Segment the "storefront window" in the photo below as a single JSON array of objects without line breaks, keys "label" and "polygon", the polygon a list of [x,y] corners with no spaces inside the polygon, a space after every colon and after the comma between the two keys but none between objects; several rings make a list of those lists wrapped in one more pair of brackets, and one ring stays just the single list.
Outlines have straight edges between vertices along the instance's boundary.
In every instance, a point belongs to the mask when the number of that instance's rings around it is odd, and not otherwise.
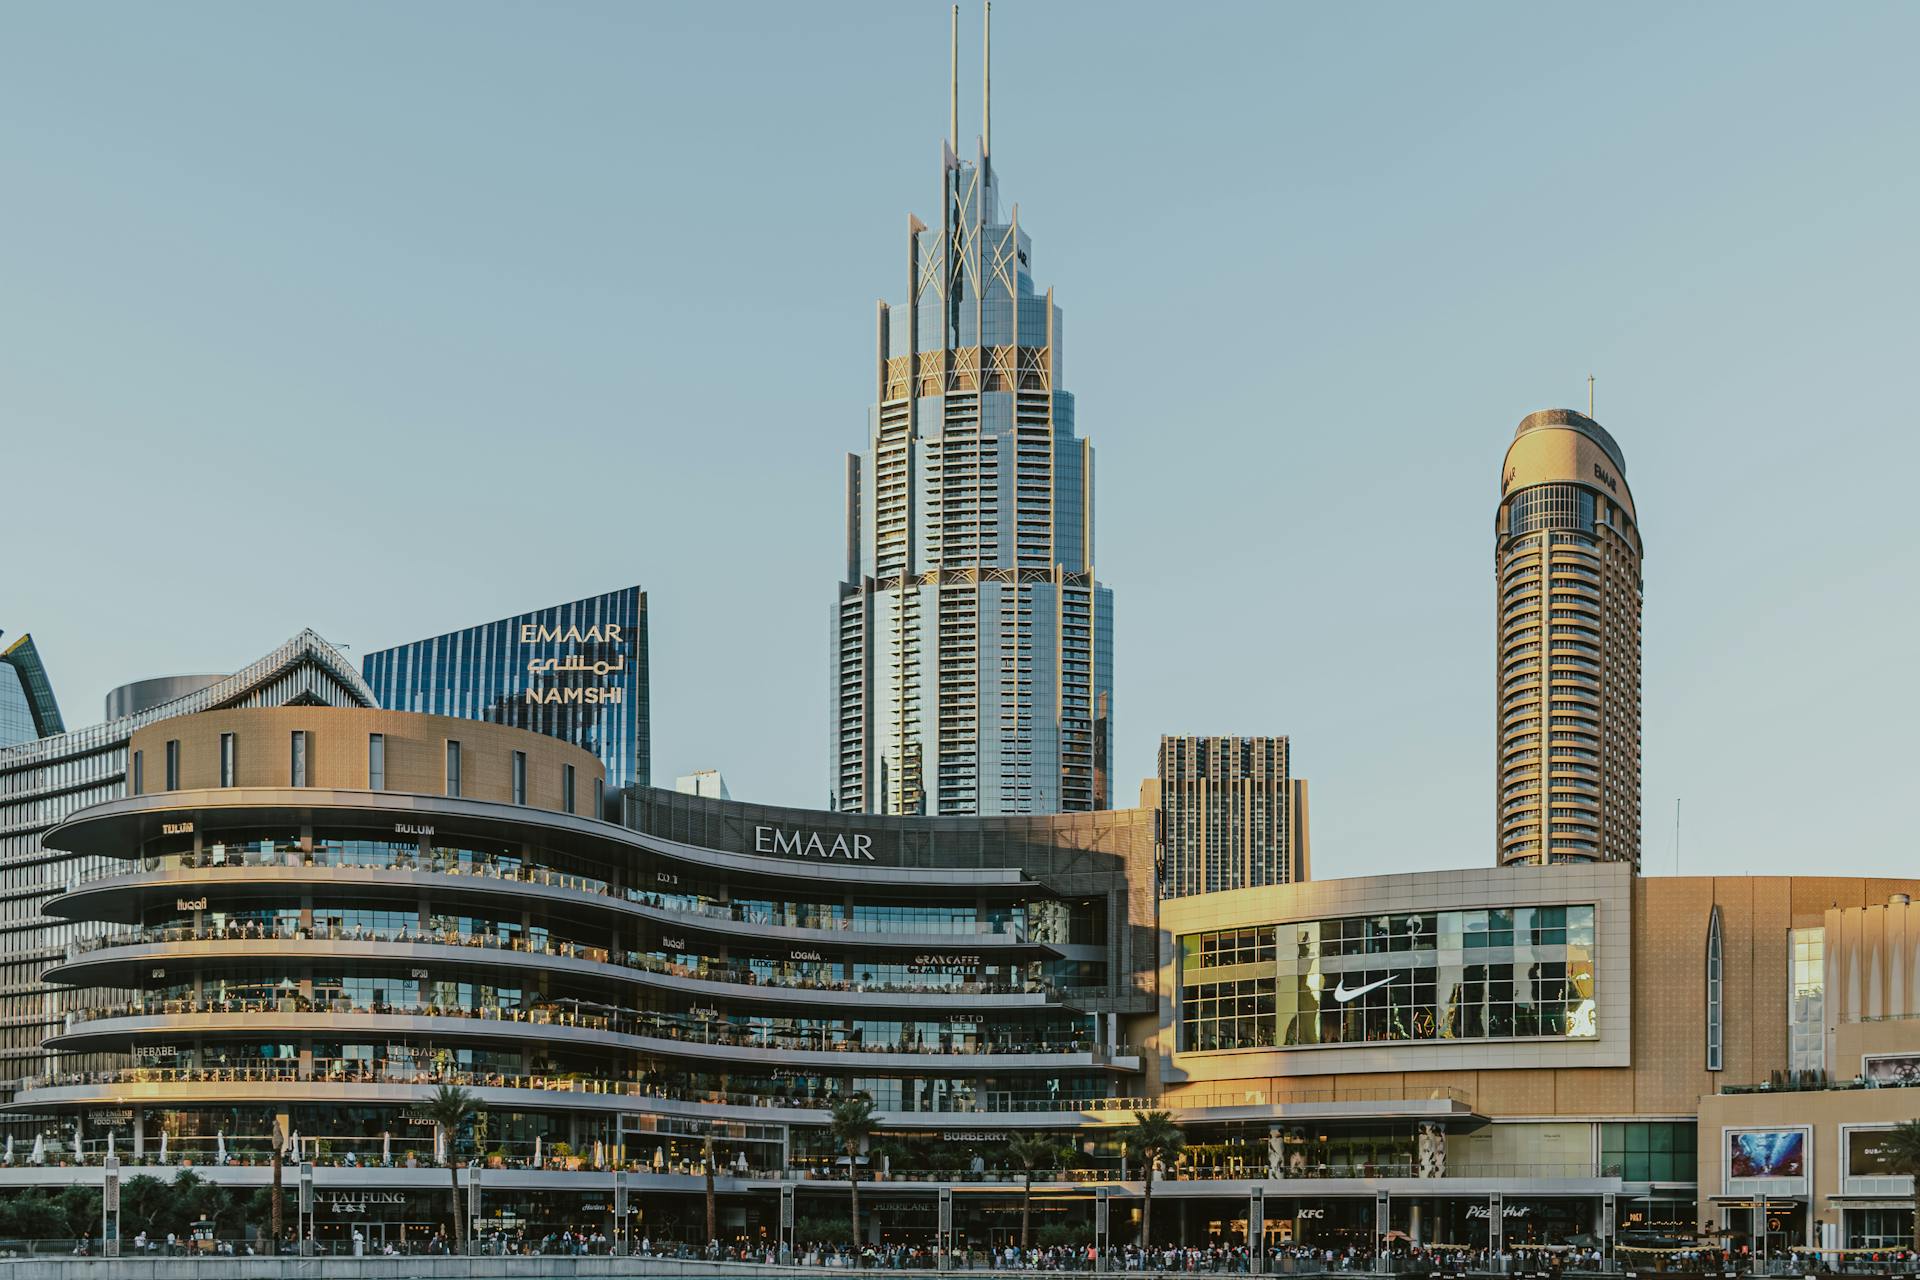
[{"label": "storefront window", "polygon": [[1181,941],[1181,1048],[1190,1051],[1448,1039],[1539,1038],[1580,1039],[1597,1036],[1593,906],[1574,905],[1356,917],[1184,935]]},{"label": "storefront window", "polygon": [[1602,1176],[1616,1176],[1627,1182],[1693,1182],[1697,1176],[1696,1131],[1693,1122],[1637,1122],[1602,1125]]}]

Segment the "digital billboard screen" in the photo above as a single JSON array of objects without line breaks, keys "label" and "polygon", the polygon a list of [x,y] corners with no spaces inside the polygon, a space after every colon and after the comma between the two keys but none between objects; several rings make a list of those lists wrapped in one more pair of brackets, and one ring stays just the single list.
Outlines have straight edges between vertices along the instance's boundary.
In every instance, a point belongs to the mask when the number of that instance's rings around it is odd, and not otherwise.
[{"label": "digital billboard screen", "polygon": [[1758,1130],[1734,1132],[1728,1135],[1729,1177],[1737,1179],[1775,1179],[1805,1177],[1805,1131],[1797,1130]]},{"label": "digital billboard screen", "polygon": [[1897,1177],[1903,1171],[1894,1167],[1890,1148],[1891,1130],[1848,1130],[1846,1146],[1848,1177]]}]

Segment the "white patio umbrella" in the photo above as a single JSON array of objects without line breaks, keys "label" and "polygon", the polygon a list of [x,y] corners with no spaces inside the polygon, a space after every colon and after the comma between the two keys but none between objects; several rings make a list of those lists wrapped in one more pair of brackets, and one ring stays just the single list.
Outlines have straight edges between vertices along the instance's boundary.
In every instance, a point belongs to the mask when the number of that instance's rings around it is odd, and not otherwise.
[{"label": "white patio umbrella", "polygon": [[655,1170],[658,1171],[663,1169],[665,1164],[665,1155],[663,1146],[656,1146],[656,1150],[654,1154],[652,1163]]},{"label": "white patio umbrella", "polygon": [[604,1166],[604,1143],[600,1140],[596,1140],[594,1144],[594,1150],[593,1161],[594,1167],[598,1168]]},{"label": "white patio umbrella", "polygon": [[217,1140],[216,1163],[223,1166],[227,1163],[227,1152],[223,1129],[217,1133]]},{"label": "white patio umbrella", "polygon": [[14,1150],[13,1152],[14,1142],[13,1135],[9,1134],[6,1139],[5,1146],[5,1153],[4,1157],[6,1165],[11,1165],[13,1162]]},{"label": "white patio umbrella", "polygon": [[109,1129],[106,1152],[107,1156],[112,1157],[116,1154],[115,1147],[115,1132]]},{"label": "white patio umbrella", "polygon": [[31,1164],[38,1165],[43,1164],[45,1159],[45,1142],[43,1134],[37,1134],[29,1159]]},{"label": "white patio umbrella", "polygon": [[74,1141],[73,1145],[76,1160],[82,1159],[83,1150],[83,1138],[81,1125],[77,1119],[73,1129]]},{"label": "white patio umbrella", "polygon": [[382,1138],[382,1165],[391,1165],[391,1136],[390,1131],[383,1131]]},{"label": "white patio umbrella", "polygon": [[536,1169],[542,1166],[543,1156],[543,1135],[536,1135],[536,1142],[533,1157],[533,1165]]},{"label": "white patio umbrella", "polygon": [[164,1128],[161,1133],[159,1152],[159,1163],[163,1165],[167,1163],[169,1138],[167,1131]]},{"label": "white patio umbrella", "polygon": [[737,1170],[744,1175],[748,1170],[748,1161],[745,1152],[741,1151],[737,1156],[736,1165]]}]

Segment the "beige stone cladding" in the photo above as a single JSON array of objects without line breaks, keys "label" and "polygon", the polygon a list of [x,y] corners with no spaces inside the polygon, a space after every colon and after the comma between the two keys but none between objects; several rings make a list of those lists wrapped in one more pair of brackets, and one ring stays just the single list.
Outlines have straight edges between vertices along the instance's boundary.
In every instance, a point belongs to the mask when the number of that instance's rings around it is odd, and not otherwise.
[{"label": "beige stone cladding", "polygon": [[[1914,1119],[1920,1110],[1920,1090],[1905,1088],[1796,1091],[1712,1095],[1702,1099],[1699,1106],[1698,1179],[1702,1221],[1713,1221],[1712,1202],[1737,1202],[1758,1192],[1780,1199],[1811,1197],[1814,1218],[1837,1222],[1839,1209],[1887,1205],[1898,1208],[1910,1205],[1911,1177],[1874,1175],[1862,1161],[1859,1174],[1850,1165],[1849,1147],[1872,1142],[1870,1135]],[[1743,1181],[1730,1176],[1730,1136],[1741,1131],[1804,1131],[1803,1176]],[[1909,1040],[1910,1047],[1920,1053],[1920,1040]]]},{"label": "beige stone cladding", "polygon": [[309,733],[306,786],[350,790],[369,789],[370,735],[384,736],[385,791],[435,795],[447,794],[447,743],[460,743],[460,793],[462,798],[511,803],[514,752],[526,755],[526,804],[563,812],[564,768],[574,767],[575,812],[590,813],[594,781],[604,779],[604,766],[594,754],[547,735],[481,721],[394,711],[307,706],[212,711],[163,721],[134,732],[128,751],[142,753],[143,794],[153,795],[166,791],[166,748],[169,741],[179,742],[179,791],[219,787],[222,735],[233,734],[234,786],[285,789],[291,782],[292,734]]}]

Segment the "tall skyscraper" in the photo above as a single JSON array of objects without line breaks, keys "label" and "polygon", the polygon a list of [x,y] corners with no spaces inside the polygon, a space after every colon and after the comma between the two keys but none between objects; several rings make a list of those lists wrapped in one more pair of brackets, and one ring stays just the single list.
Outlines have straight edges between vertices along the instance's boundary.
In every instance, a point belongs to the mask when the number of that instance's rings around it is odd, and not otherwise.
[{"label": "tall skyscraper", "polygon": [[1640,782],[1642,543],[1620,447],[1591,416],[1553,408],[1523,418],[1505,457],[1496,525],[1497,860],[1502,864],[1624,861],[1639,865],[1641,836]]},{"label": "tall skyscraper", "polygon": [[646,593],[637,586],[553,606],[365,655],[363,675],[383,708],[487,721],[535,731],[567,741],[599,756],[606,766],[610,786],[650,785],[649,669]]},{"label": "tall skyscraper", "polygon": [[1300,882],[1309,878],[1307,783],[1290,775],[1289,741],[1286,737],[1162,736],[1158,756],[1157,803],[1160,813],[1160,894],[1166,898]]},{"label": "tall skyscraper", "polygon": [[1094,575],[1094,451],[1077,436],[1061,358],[1062,316],[1050,290],[1037,294],[1017,204],[1003,220],[990,153],[990,116],[983,73],[983,126],[975,160],[958,159],[957,78],[952,133],[942,151],[941,210],[933,226],[910,218],[905,303],[880,304],[868,451],[846,459],[846,574],[838,590],[834,629],[830,803],[835,810],[928,815],[1001,815],[1093,810],[1108,807],[1112,701],[1112,600]]},{"label": "tall skyscraper", "polygon": [[0,747],[11,746],[64,732],[64,724],[46,672],[30,634],[24,634],[0,651]]}]

